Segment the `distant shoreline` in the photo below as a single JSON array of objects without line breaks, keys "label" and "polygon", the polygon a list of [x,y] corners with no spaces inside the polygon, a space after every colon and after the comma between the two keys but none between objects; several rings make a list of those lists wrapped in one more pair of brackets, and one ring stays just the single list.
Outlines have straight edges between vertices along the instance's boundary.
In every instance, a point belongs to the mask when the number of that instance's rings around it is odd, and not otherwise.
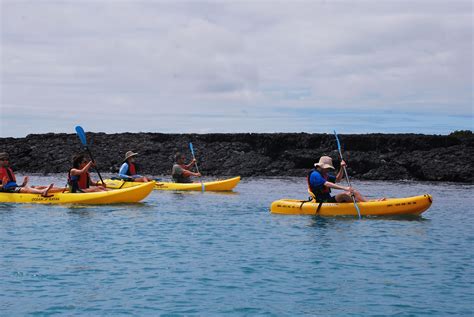
[{"label": "distant shoreline", "polygon": [[[339,162],[334,136],[330,134],[288,133],[255,133],[181,134],[145,133],[119,133],[115,134],[95,133],[87,133],[87,138],[92,141],[92,150],[102,172],[117,172],[126,151],[131,150],[139,153],[140,173],[148,175],[169,175],[175,152],[181,150],[190,160],[189,142],[193,143],[200,169],[204,175],[220,177],[239,175],[244,177],[253,176],[297,176],[304,177],[321,155],[328,155],[332,157],[337,169]],[[458,131],[449,135],[399,134],[355,134],[339,135],[351,177],[363,180],[401,180],[444,181],[474,184],[474,138],[471,131]],[[66,173],[70,167],[71,157],[82,150],[78,137],[74,134],[49,134],[31,134],[23,138],[0,138],[0,152],[9,152],[11,159],[11,163],[15,171],[26,174]]]}]

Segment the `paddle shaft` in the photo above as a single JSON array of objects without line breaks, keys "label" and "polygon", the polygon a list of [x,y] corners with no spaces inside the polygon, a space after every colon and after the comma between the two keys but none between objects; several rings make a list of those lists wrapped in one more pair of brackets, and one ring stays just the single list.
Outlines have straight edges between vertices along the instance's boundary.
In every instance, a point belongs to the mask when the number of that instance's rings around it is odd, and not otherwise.
[{"label": "paddle shaft", "polygon": [[195,158],[195,154],[194,152],[192,143],[189,143],[190,148],[194,161],[195,159],[195,164],[197,173],[199,173],[199,170],[196,159]]},{"label": "paddle shaft", "polygon": [[[196,162],[193,146],[191,142],[190,141],[189,145],[194,161],[195,159],[195,164],[197,173],[199,173],[199,169],[197,164],[197,160]],[[201,178],[201,189],[203,193],[205,190],[205,186]]]},{"label": "paddle shaft", "polygon": [[[94,168],[96,171],[103,185],[104,184],[105,186],[105,182],[104,182],[100,173],[97,167],[95,165]],[[92,161],[95,163],[95,161],[89,148],[89,147],[86,146],[85,148],[87,151]]]},{"label": "paddle shaft", "polygon": [[[94,160],[91,152],[87,144],[87,139],[84,130],[81,126],[76,126],[75,129],[78,136],[81,142],[88,153],[91,160],[91,161],[95,162],[95,160]],[[102,183],[102,184],[106,185],[105,184],[99,171],[97,167],[95,165],[94,168],[96,171]]]},{"label": "paddle shaft", "polygon": [[[361,216],[360,211],[355,198],[354,194],[351,191],[351,197],[353,201],[355,207],[358,214],[359,219],[361,219]],[[337,141],[338,149],[341,161],[345,160],[343,158],[340,144],[336,131],[334,131],[335,136]],[[344,176],[349,187],[352,187],[350,182],[346,167],[347,166],[342,166],[343,168]]]}]

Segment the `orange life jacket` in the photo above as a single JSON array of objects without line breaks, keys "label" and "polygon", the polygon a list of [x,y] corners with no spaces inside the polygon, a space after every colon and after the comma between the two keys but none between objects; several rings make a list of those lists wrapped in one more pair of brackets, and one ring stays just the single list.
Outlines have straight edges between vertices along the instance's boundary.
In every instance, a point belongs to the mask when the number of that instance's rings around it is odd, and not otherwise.
[{"label": "orange life jacket", "polygon": [[8,182],[15,182],[16,184],[16,178],[14,174],[12,169],[9,167],[1,167],[0,170],[0,185],[5,177],[8,179]]},{"label": "orange life jacket", "polygon": [[80,175],[71,175],[71,170],[69,170],[68,175],[68,184],[71,188],[71,192],[74,193],[83,189],[89,188],[90,184],[90,176],[89,172],[84,173]]}]

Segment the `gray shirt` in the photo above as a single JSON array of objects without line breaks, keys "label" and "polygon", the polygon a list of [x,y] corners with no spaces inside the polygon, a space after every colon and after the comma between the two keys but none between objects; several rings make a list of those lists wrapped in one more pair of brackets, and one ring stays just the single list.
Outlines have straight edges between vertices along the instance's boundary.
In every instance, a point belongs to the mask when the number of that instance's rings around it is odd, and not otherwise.
[{"label": "gray shirt", "polygon": [[189,176],[187,177],[184,176],[183,173],[185,169],[181,166],[178,164],[174,164],[172,168],[172,177],[175,183],[192,183],[192,181]]}]

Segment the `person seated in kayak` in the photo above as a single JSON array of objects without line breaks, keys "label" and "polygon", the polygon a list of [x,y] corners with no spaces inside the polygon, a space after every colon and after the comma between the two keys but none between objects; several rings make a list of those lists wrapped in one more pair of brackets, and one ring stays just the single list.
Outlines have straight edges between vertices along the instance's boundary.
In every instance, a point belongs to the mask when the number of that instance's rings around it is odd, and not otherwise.
[{"label": "person seated in kayak", "polygon": [[124,180],[138,182],[147,182],[151,180],[147,177],[142,176],[138,174],[137,173],[137,167],[135,163],[135,158],[138,154],[131,151],[127,151],[129,152],[126,152],[124,161],[119,170],[119,177]]},{"label": "person seated in kayak", "polygon": [[[317,202],[336,202],[341,203],[348,202],[352,202],[352,193],[358,202],[364,202],[368,200],[352,187],[347,187],[336,184],[338,182],[343,178],[343,168],[347,164],[342,160],[340,169],[335,176],[329,171],[336,170],[334,169],[331,157],[327,156],[322,156],[319,161],[320,162],[314,164],[315,168],[309,172],[307,177],[309,190],[314,196]],[[331,189],[338,189],[346,191],[333,196],[331,196]]]},{"label": "person seated in kayak", "polygon": [[90,177],[89,169],[93,166],[95,166],[93,161],[88,161],[83,153],[78,155],[74,156],[73,161],[73,168],[70,169],[68,175],[68,183],[69,189],[71,193],[84,192],[97,192],[104,191],[108,190],[103,183],[95,182]]},{"label": "person seated in kayak", "polygon": [[185,156],[179,152],[178,151],[175,155],[175,163],[172,168],[172,177],[174,182],[179,183],[192,183],[191,176],[199,177],[202,175],[199,173],[195,173],[191,171],[190,172],[190,168],[196,164],[196,160],[194,159],[188,164],[186,166],[185,161]]},{"label": "person seated in kayak", "polygon": [[51,185],[45,187],[39,188],[30,187],[27,185],[28,181],[28,176],[24,177],[23,183],[19,186],[16,181],[16,177],[13,171],[9,165],[9,154],[4,152],[0,154],[0,191],[10,193],[24,193],[39,194],[46,197],[50,191],[52,191],[54,184],[49,184]]}]

